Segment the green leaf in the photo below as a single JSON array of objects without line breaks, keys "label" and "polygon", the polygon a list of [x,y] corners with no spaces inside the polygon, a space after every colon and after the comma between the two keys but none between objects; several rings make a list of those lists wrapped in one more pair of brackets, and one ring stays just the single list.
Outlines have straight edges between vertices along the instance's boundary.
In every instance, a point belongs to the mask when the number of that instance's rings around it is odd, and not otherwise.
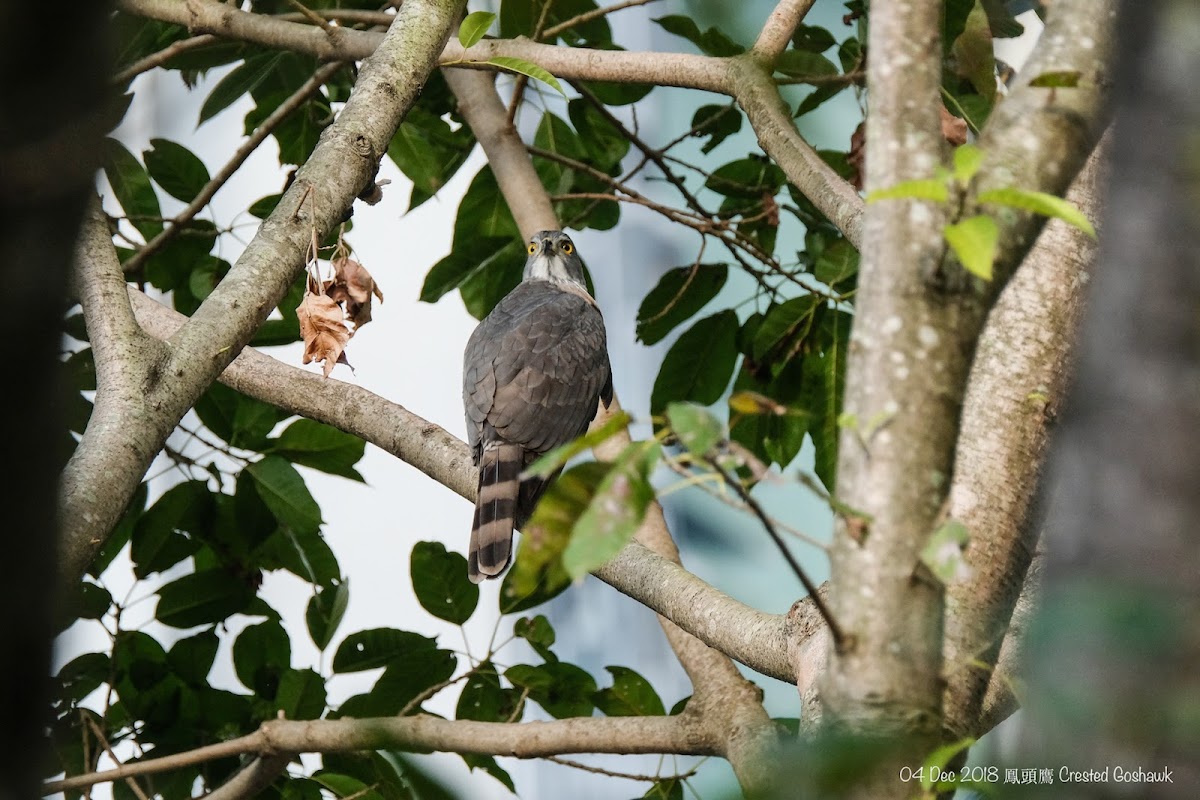
[{"label": "green leaf", "polygon": [[844,239],[836,239],[824,249],[817,257],[813,270],[814,278],[832,287],[836,287],[840,284],[853,278],[858,272],[860,258],[859,253],[850,242]]},{"label": "green leaf", "polygon": [[436,194],[462,165],[474,144],[474,138],[465,126],[455,132],[446,120],[418,105],[411,109],[388,147],[388,156],[414,184],[409,211]]},{"label": "green leaf", "polygon": [[1093,237],[1097,236],[1095,229],[1075,204],[1065,199],[1041,192],[1009,187],[982,192],[977,199],[982,203],[992,203],[1060,219]]},{"label": "green leaf", "polygon": [[651,399],[651,411],[656,414],[661,412],[669,402],[686,400],[706,405],[716,402],[724,392],[730,380],[737,358],[736,338],[739,326],[736,314],[733,310],[726,310],[700,320],[680,336],[665,356],[653,388]]},{"label": "green leaf", "polygon": [[496,14],[484,11],[477,11],[470,14],[463,20],[458,32],[458,39],[463,48],[469,48],[481,40],[496,18]]},{"label": "green leaf", "polygon": [[552,599],[569,585],[570,580],[561,563],[561,555],[566,546],[575,523],[590,503],[599,484],[612,468],[611,464],[600,462],[586,462],[567,470],[555,480],[537,505],[531,518],[523,530],[516,561],[503,581],[499,597],[502,614],[520,612]]},{"label": "green leaf", "polygon": [[455,719],[491,722],[505,722],[519,718],[518,710],[521,705],[520,693],[512,689],[503,688],[494,664],[484,661],[476,669],[464,686],[456,707]]},{"label": "green leaf", "polygon": [[753,338],[752,357],[755,362],[765,362],[770,353],[772,363],[781,366],[794,355],[810,331],[818,305],[818,299],[812,295],[802,295],[770,307]]},{"label": "green leaf", "polygon": [[631,669],[618,666],[608,666],[607,671],[613,675],[613,685],[594,694],[595,706],[608,716],[652,716],[665,715],[665,708],[657,693],[645,678]]},{"label": "green leaf", "polygon": [[970,569],[965,560],[964,553],[970,538],[970,532],[962,522],[954,519],[948,519],[932,534],[922,549],[921,560],[944,585],[949,585],[966,579],[970,574]]},{"label": "green leaf", "polygon": [[746,198],[760,200],[764,194],[774,195],[787,180],[781,169],[764,156],[751,156],[734,161],[717,168],[706,181],[705,187],[728,197]]},{"label": "green leaf", "polygon": [[117,140],[109,138],[105,140],[104,172],[115,196],[134,228],[148,241],[163,230],[161,207],[150,180],[150,176],[134,155]]},{"label": "green leaf", "polygon": [[813,111],[849,87],[849,83],[837,82],[818,86],[805,97],[798,106],[794,116],[798,118]]},{"label": "green leaf", "polygon": [[343,618],[348,604],[349,594],[349,579],[336,584],[319,589],[309,600],[306,610],[305,618],[310,637],[319,650],[324,650],[329,644],[336,632]]},{"label": "green leaf", "polygon": [[684,782],[677,777],[671,777],[658,780],[651,786],[643,796],[643,800],[684,800]]},{"label": "green leaf", "polygon": [[633,420],[626,412],[621,411],[608,419],[604,424],[565,444],[551,450],[540,457],[521,474],[526,477],[551,477],[563,467],[570,459],[586,450],[591,449],[627,428]]},{"label": "green leaf", "polygon": [[565,92],[557,78],[545,69],[529,61],[515,57],[497,56],[482,63],[500,68],[526,76],[545,83],[565,97]]},{"label": "green leaf", "polygon": [[329,772],[321,771],[313,775],[312,779],[331,792],[337,798],[353,798],[353,800],[386,800],[386,798],[371,785],[352,777]]},{"label": "green leaf", "polygon": [[775,70],[790,77],[804,80],[811,79],[820,86],[826,78],[840,74],[836,65],[826,57],[818,53],[804,50],[789,50],[780,54],[775,64]]},{"label": "green leaf", "polygon": [[619,129],[590,102],[582,98],[574,98],[568,104],[568,111],[571,122],[578,134],[578,140],[586,148],[588,161],[604,171],[614,171],[630,149],[630,142]]},{"label": "green leaf", "polygon": [[708,141],[701,148],[702,153],[707,154],[729,137],[737,133],[742,127],[742,114],[735,105],[705,105],[697,109],[692,118],[691,127],[694,131],[693,135],[699,137],[708,136]]},{"label": "green leaf", "polygon": [[[524,251],[519,241],[513,236],[483,236],[469,245],[455,246],[454,252],[437,262],[427,274],[420,295],[420,301],[432,303],[477,275],[513,271],[518,282],[524,265]],[[460,208],[460,220],[463,213]]]},{"label": "green leaf", "polygon": [[298,532],[286,526],[279,526],[255,553],[264,570],[284,569],[315,586],[326,587],[333,585],[341,576],[340,568],[335,555],[319,531]]},{"label": "green leaf", "polygon": [[133,562],[135,577],[141,579],[153,573],[166,570],[195,553],[199,546],[199,538],[211,530],[215,509],[214,496],[203,481],[187,481],[171,488],[136,520],[131,537],[130,557]]},{"label": "green leaf", "polygon": [[578,580],[611,560],[631,539],[644,518],[648,507],[654,498],[654,489],[649,483],[649,475],[661,456],[661,446],[656,440],[632,442],[614,462],[612,468],[597,487],[595,494],[573,527],[570,539],[562,555],[563,566],[570,578]]},{"label": "green leaf", "polygon": [[802,404],[811,414],[807,428],[814,445],[815,455],[815,472],[828,490],[833,493],[835,486],[840,432],[838,418],[842,411],[845,373],[851,316],[844,311],[834,310],[824,315],[814,337],[815,350],[804,358],[802,368]]},{"label": "green leaf", "polygon": [[215,630],[209,629],[196,635],[179,640],[172,647],[167,656],[168,662],[173,672],[186,683],[193,686],[207,686],[207,677],[214,663],[219,643]]},{"label": "green leaf", "polygon": [[167,139],[155,138],[149,140],[153,148],[142,153],[150,175],[169,195],[187,204],[195,199],[210,179],[208,171],[203,162],[187,148]]},{"label": "green leaf", "polygon": [[231,105],[244,95],[248,94],[272,77],[272,72],[283,63],[286,53],[262,52],[246,58],[244,62],[222,78],[212,90],[202,105],[197,125],[202,124]]},{"label": "green leaf", "polygon": [[79,619],[98,619],[105,615],[112,606],[113,598],[108,590],[97,584],[85,580],[78,584],[75,596],[70,604],[73,616]]},{"label": "green leaf", "polygon": [[796,28],[792,38],[793,46],[798,49],[819,53],[823,52],[837,44],[834,36],[824,28],[800,24]]},{"label": "green leaf", "polygon": [[318,719],[326,708],[326,693],[324,679],[312,669],[289,669],[281,675],[273,709],[282,713],[284,719],[295,720],[305,720]]},{"label": "green leaf", "polygon": [[410,570],[414,593],[423,608],[437,618],[460,625],[466,622],[474,612],[479,598],[479,588],[467,578],[467,559],[458,552],[449,552],[441,542],[419,542],[414,545],[410,560]]},{"label": "green leaf", "polygon": [[945,774],[945,768],[956,755],[972,746],[977,740],[973,738],[968,737],[957,741],[942,745],[935,749],[926,759],[923,764],[925,768],[920,771],[922,787],[927,791],[931,791],[934,786],[933,776],[940,774]]},{"label": "green leaf", "polygon": [[1081,72],[1074,70],[1045,71],[1029,82],[1030,87],[1049,88],[1074,88],[1078,86],[1081,76]]},{"label": "green leaf", "polygon": [[[394,660],[386,669],[370,692],[348,699],[338,710],[338,715],[354,717],[395,716],[420,694],[446,681],[452,676],[457,665],[454,653],[434,647],[433,640],[424,639],[426,643],[407,650],[403,657]],[[420,713],[419,704],[412,709],[412,713]]]},{"label": "green leaf", "polygon": [[945,239],[954,251],[959,260],[968,271],[987,282],[993,279],[993,266],[998,244],[999,233],[997,224],[989,215],[982,214],[964,219],[958,223],[946,225],[944,231]]},{"label": "green leaf", "polygon": [[249,206],[248,211],[253,217],[260,219],[266,219],[274,210],[283,195],[277,193],[264,196],[257,200]]},{"label": "green leaf", "polygon": [[55,677],[57,697],[79,703],[101,685],[108,681],[112,669],[110,656],[105,653],[87,653],[77,657],[62,667]]},{"label": "green leaf", "polygon": [[256,450],[266,444],[266,437],[279,422],[287,418],[288,414],[269,404],[242,394],[220,383],[213,383],[197,401],[195,411],[205,426],[233,446]]},{"label": "green leaf", "polygon": [[724,428],[720,421],[704,407],[691,403],[669,403],[665,412],[668,423],[679,440],[688,451],[699,457],[703,457],[711,451],[714,446],[724,438]]},{"label": "green leaf", "polygon": [[243,579],[222,569],[207,569],[185,576],[163,586],[158,591],[159,599],[154,616],[163,624],[177,628],[190,628],[198,625],[222,622],[230,616],[243,610],[255,596],[255,589]]},{"label": "green leaf", "polygon": [[867,194],[866,202],[871,203],[889,199],[920,199],[938,202],[947,202],[949,196],[947,187],[944,181],[936,179],[918,179],[901,182],[890,187],[873,191]]},{"label": "green leaf", "polygon": [[278,455],[269,455],[261,460],[249,465],[245,469],[254,478],[259,495],[281,524],[289,527],[299,534],[315,533],[322,523],[320,508],[309,492],[303,479],[290,462]]},{"label": "green leaf", "polygon": [[725,264],[699,264],[675,268],[665,273],[654,288],[645,297],[638,309],[636,333],[638,339],[647,345],[652,345],[662,340],[676,327],[697,313],[717,295],[727,280],[728,268]]},{"label": "green leaf", "polygon": [[516,794],[515,784],[507,771],[500,767],[494,756],[486,756],[477,754],[463,753],[461,756],[466,765],[472,770],[479,769],[489,774],[507,788],[511,793]]},{"label": "green leaf", "polygon": [[436,647],[436,640],[414,633],[390,628],[374,628],[350,634],[340,643],[333,660],[332,670],[339,673],[357,672],[387,666],[394,661],[405,657],[409,654]]},{"label": "green leaf", "polygon": [[952,51],[957,74],[967,79],[979,94],[990,102],[994,100],[996,93],[995,61],[993,40],[987,16],[981,3],[977,2],[966,18],[962,34],[953,42]]},{"label": "green leaf", "polygon": [[535,666],[519,664],[509,668],[505,673],[505,677],[516,686],[529,690],[529,697],[538,703],[550,714],[558,719],[591,716],[595,707],[592,698],[596,691],[596,685],[592,676],[576,665],[563,662],[556,662]]},{"label": "green leaf", "polygon": [[978,146],[971,144],[964,144],[955,149],[953,157],[954,165],[954,177],[963,186],[969,183],[981,166],[983,159],[983,152]]},{"label": "green leaf", "polygon": [[233,643],[232,658],[235,672],[240,682],[257,696],[273,701],[279,685],[280,676],[290,668],[291,654],[291,645],[289,636],[278,621],[268,621],[245,628]]},{"label": "green leaf", "polygon": [[731,40],[725,33],[715,27],[711,27],[702,33],[691,16],[677,15],[671,15],[652,20],[668,32],[686,39],[706,54],[718,57],[729,57],[738,55],[744,52],[745,48]]},{"label": "green leaf", "polygon": [[513,630],[514,636],[526,640],[533,649],[546,661],[558,661],[557,657],[550,649],[556,639],[555,633],[550,623],[544,615],[538,615],[532,618],[524,617],[514,623]]},{"label": "green leaf", "polygon": [[362,482],[363,478],[354,468],[365,452],[365,442],[358,437],[314,420],[301,418],[289,425],[271,445],[267,451],[298,464]]}]

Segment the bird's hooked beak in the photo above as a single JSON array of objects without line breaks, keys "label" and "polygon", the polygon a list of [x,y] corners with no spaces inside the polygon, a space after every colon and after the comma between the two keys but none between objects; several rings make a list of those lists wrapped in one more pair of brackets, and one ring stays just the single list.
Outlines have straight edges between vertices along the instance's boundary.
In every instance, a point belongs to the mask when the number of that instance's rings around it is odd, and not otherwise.
[{"label": "bird's hooked beak", "polygon": [[541,253],[544,255],[550,255],[553,251],[553,241],[549,238],[543,238],[541,244]]}]

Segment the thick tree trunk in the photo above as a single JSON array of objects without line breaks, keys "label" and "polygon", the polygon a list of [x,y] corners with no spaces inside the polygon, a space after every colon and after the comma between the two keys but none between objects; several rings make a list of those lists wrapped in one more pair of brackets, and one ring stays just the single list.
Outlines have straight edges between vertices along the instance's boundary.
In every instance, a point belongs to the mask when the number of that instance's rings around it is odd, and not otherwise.
[{"label": "thick tree trunk", "polygon": [[[1084,324],[1079,374],[1053,452],[1054,500],[1046,536],[1045,605],[1031,643],[1036,691],[1027,709],[1025,766],[1053,766],[1074,770],[1109,770],[1106,780],[1055,786],[1056,797],[1193,797],[1200,780],[1200,736],[1195,717],[1200,691],[1200,461],[1200,209],[1200,97],[1193,82],[1200,71],[1200,7],[1191,0],[1126,1],[1122,5],[1120,61],[1116,76],[1116,118],[1105,236]],[[1116,769],[1170,770],[1172,782],[1120,783]]]},{"label": "thick tree trunk", "polygon": [[54,3],[5,4],[0,14],[0,72],[9,77],[4,113],[0,113],[0,239],[4,244],[2,281],[8,302],[0,324],[14,360],[5,395],[4,578],[0,582],[0,757],[0,798],[37,797],[41,735],[47,711],[49,659],[56,600],[52,593],[58,474],[64,457],[60,371],[61,308],[75,240],[92,181],[104,129],[106,3],[87,3],[65,15]]}]

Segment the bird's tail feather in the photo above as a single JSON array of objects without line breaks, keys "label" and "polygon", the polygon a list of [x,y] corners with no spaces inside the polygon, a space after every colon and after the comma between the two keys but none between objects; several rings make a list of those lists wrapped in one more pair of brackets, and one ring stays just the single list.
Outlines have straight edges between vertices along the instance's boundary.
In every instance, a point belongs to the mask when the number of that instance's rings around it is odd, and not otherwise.
[{"label": "bird's tail feather", "polygon": [[498,443],[485,446],[481,455],[479,473],[479,488],[470,541],[468,564],[470,581],[478,583],[487,578],[497,577],[507,565],[511,556],[512,536],[518,511],[517,507],[521,487],[520,476],[524,459],[524,448],[518,444]]}]

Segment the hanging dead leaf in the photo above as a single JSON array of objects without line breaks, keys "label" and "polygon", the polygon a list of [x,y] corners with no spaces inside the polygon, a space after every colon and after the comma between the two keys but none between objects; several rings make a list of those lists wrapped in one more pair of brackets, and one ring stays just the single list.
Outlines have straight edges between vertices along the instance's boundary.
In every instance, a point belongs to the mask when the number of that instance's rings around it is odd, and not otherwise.
[{"label": "hanging dead leaf", "polygon": [[964,120],[953,115],[942,105],[940,110],[942,135],[950,145],[958,146],[966,143],[968,129],[967,124]]},{"label": "hanging dead leaf", "polygon": [[303,364],[315,361],[322,361],[324,376],[328,377],[336,363],[344,361],[343,350],[351,335],[343,320],[343,311],[331,297],[306,291],[301,303],[296,309],[301,333],[305,344]]},{"label": "hanging dead leaf", "polygon": [[847,162],[854,170],[848,181],[856,188],[862,190],[865,173],[865,120],[857,126],[850,139],[850,147],[847,157]]},{"label": "hanging dead leaf", "polygon": [[334,258],[334,283],[328,291],[329,297],[336,302],[344,304],[346,318],[354,324],[356,330],[371,321],[371,304],[373,295],[383,302],[383,294],[368,271],[358,262],[347,257]]}]

